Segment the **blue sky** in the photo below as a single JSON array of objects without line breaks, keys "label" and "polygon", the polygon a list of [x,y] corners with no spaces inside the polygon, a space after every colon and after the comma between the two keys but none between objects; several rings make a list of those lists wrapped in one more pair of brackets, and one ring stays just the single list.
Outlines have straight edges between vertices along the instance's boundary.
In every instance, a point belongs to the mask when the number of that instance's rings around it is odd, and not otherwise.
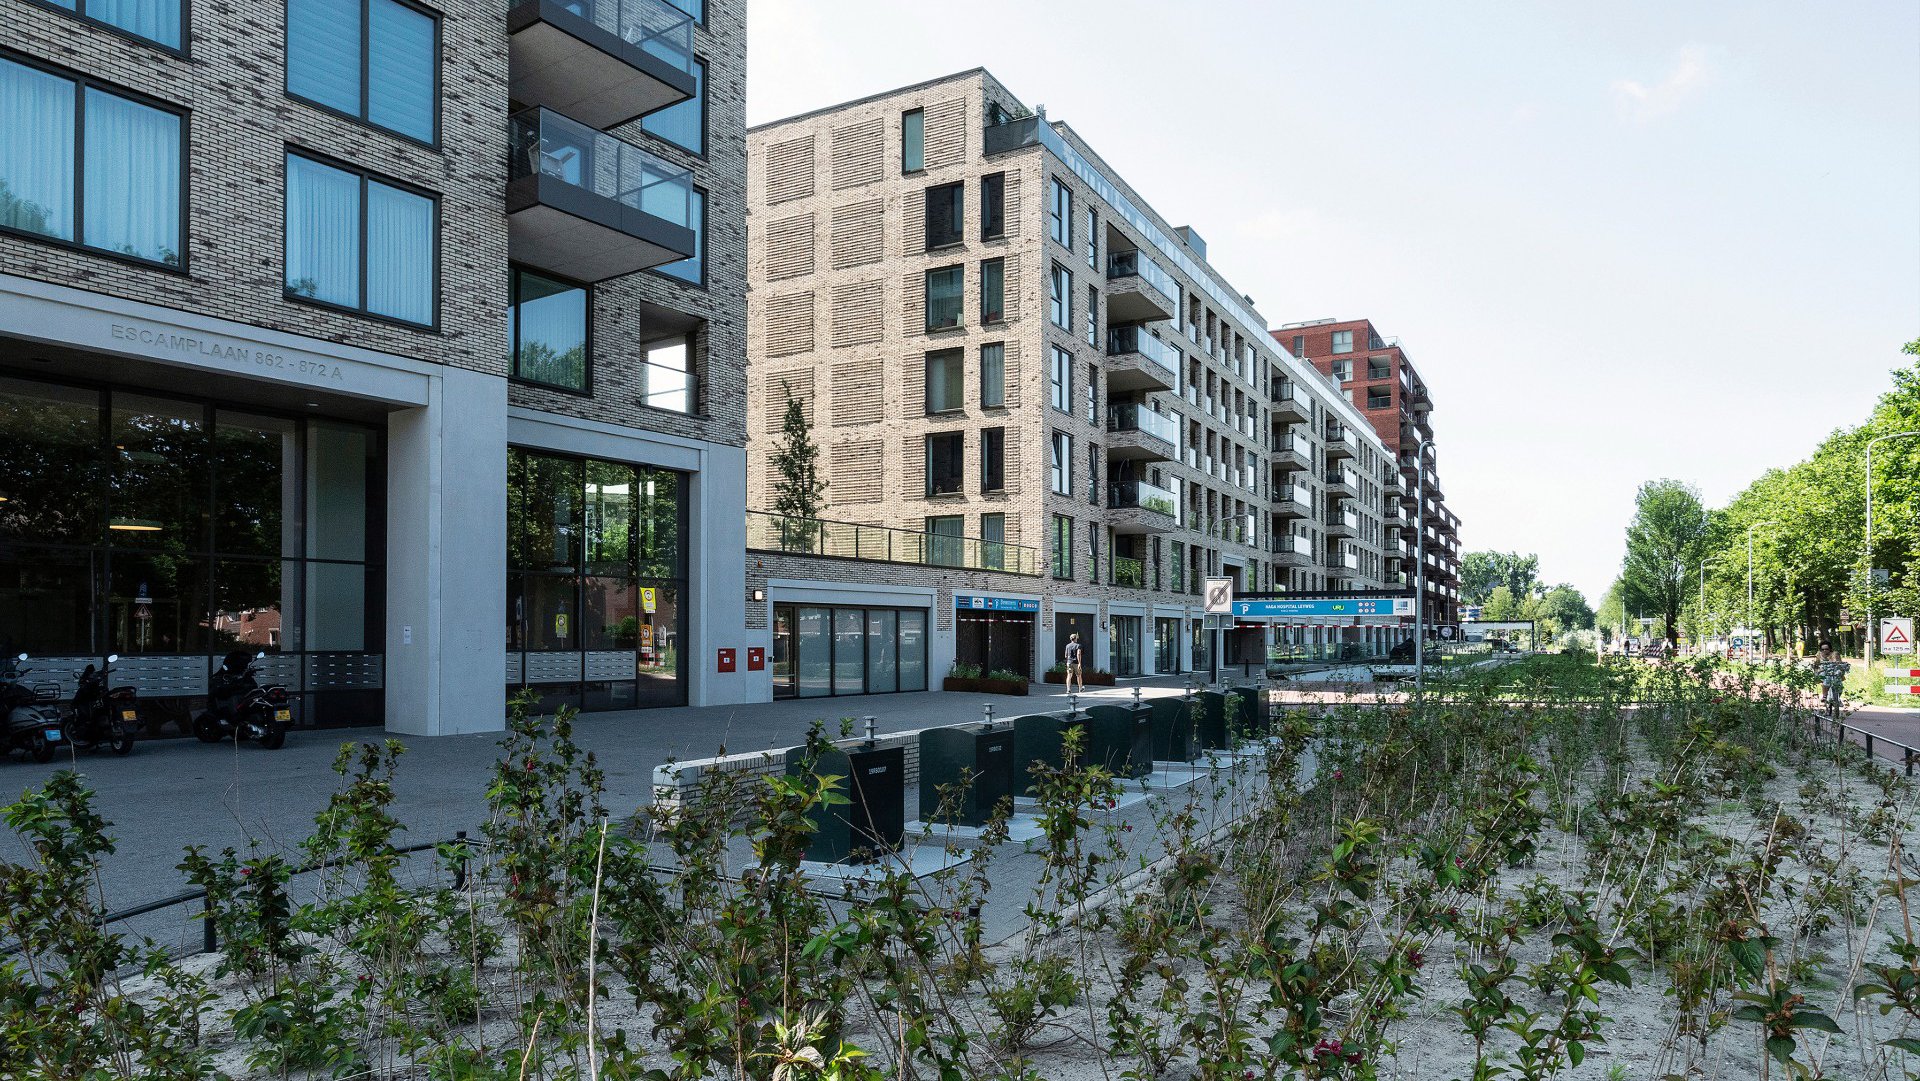
[{"label": "blue sky", "polygon": [[1080,132],[1169,220],[1191,224],[1208,240],[1211,260],[1275,325],[1300,319],[1369,317],[1403,342],[1433,390],[1442,474],[1467,547],[1537,551],[1548,579],[1571,581],[1597,599],[1615,573],[1635,487],[1648,477],[1678,476],[1722,503],[1765,468],[1802,458],[1830,429],[1862,420],[1920,325],[1920,3],[1448,4],[1149,3],[1115,0],[935,4],[846,0],[751,0],[747,118],[753,124],[979,65]]}]

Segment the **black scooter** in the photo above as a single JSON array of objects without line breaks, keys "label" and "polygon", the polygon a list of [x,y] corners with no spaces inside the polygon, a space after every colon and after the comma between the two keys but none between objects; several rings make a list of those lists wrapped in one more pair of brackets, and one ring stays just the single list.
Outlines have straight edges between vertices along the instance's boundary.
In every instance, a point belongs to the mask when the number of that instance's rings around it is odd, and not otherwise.
[{"label": "black scooter", "polygon": [[115,755],[124,756],[132,751],[136,731],[140,725],[136,691],[130,687],[108,687],[109,667],[119,659],[116,654],[107,656],[107,667],[97,669],[89,663],[79,676],[77,690],[68,714],[69,734],[76,748],[86,750],[110,749]]},{"label": "black scooter", "polygon": [[290,696],[281,685],[260,686],[254,676],[253,662],[267,656],[263,651],[250,657],[243,651],[237,650],[228,654],[213,676],[208,709],[194,721],[194,733],[202,742],[213,743],[231,738],[239,742],[252,740],[269,750],[283,747],[292,719]]},{"label": "black scooter", "polygon": [[45,763],[52,760],[58,747],[66,742],[61,714],[52,704],[58,697],[57,685],[30,686],[21,682],[30,669],[18,668],[18,664],[30,659],[25,652],[0,667],[0,714],[4,714],[7,750],[26,750],[36,762]]}]

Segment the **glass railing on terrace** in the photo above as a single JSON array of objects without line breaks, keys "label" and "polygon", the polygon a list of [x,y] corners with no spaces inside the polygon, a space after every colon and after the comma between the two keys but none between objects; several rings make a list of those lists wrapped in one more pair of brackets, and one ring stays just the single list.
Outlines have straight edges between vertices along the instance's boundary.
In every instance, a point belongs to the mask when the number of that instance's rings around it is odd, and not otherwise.
[{"label": "glass railing on terrace", "polygon": [[628,143],[545,109],[533,108],[509,117],[509,181],[537,175],[552,178],[690,230],[695,226],[692,173]]},{"label": "glass railing on terrace", "polygon": [[1138,431],[1159,438],[1177,449],[1179,445],[1179,426],[1173,418],[1155,412],[1142,403],[1130,402],[1110,405],[1108,411],[1108,427],[1110,431]]},{"label": "glass railing on terrace", "polygon": [[[694,75],[693,18],[666,0],[560,0],[557,6],[594,24],[689,75]],[[540,0],[510,0],[509,9],[517,8]]]},{"label": "glass railing on terrace", "polygon": [[1109,252],[1107,275],[1111,279],[1136,276],[1161,293],[1172,304],[1178,301],[1180,291],[1172,276],[1141,249]]},{"label": "glass railing on terrace", "polygon": [[1127,481],[1109,485],[1109,507],[1116,509],[1140,509],[1154,511],[1177,521],[1179,517],[1178,496],[1172,491],[1145,481]]},{"label": "glass railing on terrace", "polygon": [[1182,357],[1178,349],[1154,335],[1143,326],[1135,324],[1110,327],[1108,338],[1108,354],[1113,355],[1136,353],[1144,356],[1177,377]]},{"label": "glass railing on terrace", "polygon": [[1039,572],[1038,550],[1030,547],[973,537],[945,535],[881,526],[785,516],[751,509],[747,513],[747,548],[754,550],[828,556],[1033,575]]}]

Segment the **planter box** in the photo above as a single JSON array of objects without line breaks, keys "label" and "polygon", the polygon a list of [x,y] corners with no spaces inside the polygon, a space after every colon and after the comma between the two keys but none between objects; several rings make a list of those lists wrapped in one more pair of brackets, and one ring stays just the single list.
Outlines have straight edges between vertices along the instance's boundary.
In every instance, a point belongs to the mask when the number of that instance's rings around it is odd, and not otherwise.
[{"label": "planter box", "polygon": [[959,691],[1018,696],[1027,696],[1029,684],[1024,680],[998,680],[983,678],[972,678],[944,677],[942,686],[944,691]]},{"label": "planter box", "polygon": [[[1086,686],[1113,686],[1116,678],[1110,673],[1098,672],[1084,673],[1084,681]],[[1043,679],[1046,684],[1063,685],[1065,681],[1065,673],[1058,673],[1050,671],[1043,674]]]}]

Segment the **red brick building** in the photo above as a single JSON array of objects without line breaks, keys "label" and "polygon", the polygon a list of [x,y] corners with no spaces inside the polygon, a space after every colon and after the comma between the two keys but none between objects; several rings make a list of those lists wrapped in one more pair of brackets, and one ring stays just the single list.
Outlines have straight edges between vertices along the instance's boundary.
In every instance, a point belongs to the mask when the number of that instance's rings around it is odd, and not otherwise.
[{"label": "red brick building", "polygon": [[1396,338],[1382,337],[1369,319],[1342,321],[1325,319],[1284,325],[1271,333],[1284,348],[1312,365],[1338,387],[1371,424],[1398,464],[1400,484],[1385,487],[1400,494],[1399,516],[1386,518],[1389,579],[1411,588],[1415,582],[1418,527],[1422,489],[1417,451],[1426,442],[1425,499],[1426,612],[1434,626],[1457,625],[1459,614],[1459,519],[1446,505],[1435,450],[1429,390]]}]

